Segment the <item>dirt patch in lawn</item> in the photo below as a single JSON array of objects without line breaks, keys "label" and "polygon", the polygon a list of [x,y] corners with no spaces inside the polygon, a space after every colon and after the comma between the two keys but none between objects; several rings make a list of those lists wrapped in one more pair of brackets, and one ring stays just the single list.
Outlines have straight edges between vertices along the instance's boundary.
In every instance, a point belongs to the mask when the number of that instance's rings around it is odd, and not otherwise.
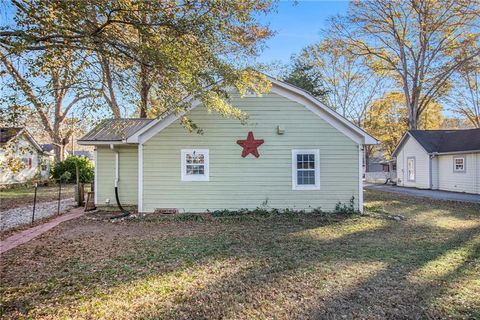
[{"label": "dirt patch in lawn", "polygon": [[[244,319],[260,318],[289,319],[362,318],[366,319],[405,318],[474,318],[480,316],[480,206],[409,198],[393,194],[367,192],[366,201],[370,216],[349,216],[316,214],[232,217],[198,221],[147,217],[115,223],[107,220],[95,220],[85,217],[63,224],[32,242],[9,251],[1,258],[1,312],[6,318],[149,319],[217,319],[221,318]],[[402,215],[406,219],[398,221],[391,219],[392,215]]]}]

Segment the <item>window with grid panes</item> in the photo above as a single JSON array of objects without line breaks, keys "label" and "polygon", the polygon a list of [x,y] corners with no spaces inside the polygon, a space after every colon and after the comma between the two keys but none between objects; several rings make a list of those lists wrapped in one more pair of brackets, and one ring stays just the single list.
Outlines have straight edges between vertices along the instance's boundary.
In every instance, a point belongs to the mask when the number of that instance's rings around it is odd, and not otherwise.
[{"label": "window with grid panes", "polygon": [[319,168],[319,149],[314,149],[312,150],[292,150],[292,181],[294,190],[310,190],[319,189],[320,185]]},{"label": "window with grid panes", "polygon": [[205,149],[183,149],[181,152],[182,179],[182,181],[209,181],[209,151]]}]

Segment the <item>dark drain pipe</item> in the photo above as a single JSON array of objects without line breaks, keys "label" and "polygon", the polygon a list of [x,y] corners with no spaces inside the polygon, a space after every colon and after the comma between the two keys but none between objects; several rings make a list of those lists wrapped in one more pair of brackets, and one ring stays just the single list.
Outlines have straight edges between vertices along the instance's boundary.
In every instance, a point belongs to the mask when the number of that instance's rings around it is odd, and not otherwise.
[{"label": "dark drain pipe", "polygon": [[123,208],[123,207],[120,202],[118,192],[119,171],[119,154],[118,150],[115,149],[113,144],[110,144],[110,149],[114,151],[115,153],[115,196],[117,205],[121,212],[119,215],[116,215],[109,218],[112,219],[116,219],[126,217],[130,215],[131,213]]}]

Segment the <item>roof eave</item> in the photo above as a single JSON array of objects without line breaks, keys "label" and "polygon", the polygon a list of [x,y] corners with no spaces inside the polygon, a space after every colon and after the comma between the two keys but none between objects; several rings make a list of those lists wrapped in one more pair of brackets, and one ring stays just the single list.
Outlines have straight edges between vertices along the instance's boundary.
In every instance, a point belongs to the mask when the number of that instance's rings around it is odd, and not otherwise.
[{"label": "roof eave", "polygon": [[408,130],[402,137],[401,139],[392,153],[392,157],[396,157],[401,147],[404,144],[405,140],[409,137],[413,137],[409,134]]},{"label": "roof eave", "polygon": [[428,154],[430,155],[445,155],[458,154],[475,153],[480,153],[480,149],[476,150],[463,150],[447,152],[432,152]]},{"label": "roof eave", "polygon": [[77,144],[82,145],[108,145],[115,144],[113,145],[129,144],[125,141],[127,140],[104,140],[77,140]]},{"label": "roof eave", "polygon": [[330,115],[339,122],[352,132],[362,138],[363,144],[368,145],[374,145],[379,144],[379,141],[369,134],[364,130],[353,123],[338,113],[327,106],[308,92],[300,88],[285,82],[266,75],[267,79],[271,82],[277,85],[293,92],[298,95],[299,95],[308,100],[319,107],[325,112]]}]

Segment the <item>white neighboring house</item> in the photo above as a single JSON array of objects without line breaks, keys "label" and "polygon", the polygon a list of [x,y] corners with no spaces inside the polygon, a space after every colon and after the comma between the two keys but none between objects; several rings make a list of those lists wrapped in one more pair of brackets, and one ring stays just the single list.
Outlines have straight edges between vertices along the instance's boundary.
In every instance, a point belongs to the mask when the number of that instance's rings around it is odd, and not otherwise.
[{"label": "white neighboring house", "polygon": [[[50,166],[50,157],[44,153],[41,147],[28,132],[25,128],[12,128],[0,128],[0,185],[20,183],[26,182],[36,177],[47,180],[49,178]],[[13,166],[17,169],[12,170]]]},{"label": "white neighboring house", "polygon": [[480,194],[480,129],[469,129],[465,130],[410,130],[403,137],[393,153],[397,163],[397,186],[412,187],[423,189],[431,189]]}]

